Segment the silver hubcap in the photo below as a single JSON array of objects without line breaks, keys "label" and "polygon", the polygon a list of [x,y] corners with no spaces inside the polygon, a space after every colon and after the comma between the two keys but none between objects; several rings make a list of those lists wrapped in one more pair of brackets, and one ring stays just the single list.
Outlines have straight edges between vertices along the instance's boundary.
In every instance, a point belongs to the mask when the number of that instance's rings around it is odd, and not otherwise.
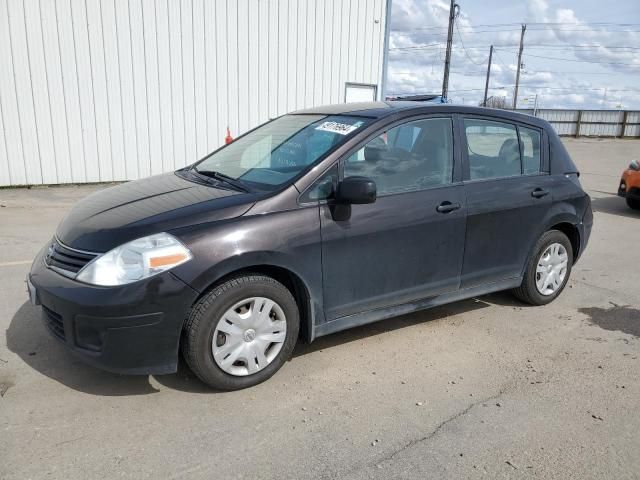
[{"label": "silver hubcap", "polygon": [[561,286],[566,276],[568,263],[568,255],[564,246],[559,243],[553,243],[544,250],[538,261],[536,272],[536,285],[539,292],[543,295],[551,295],[557,291]]},{"label": "silver hubcap", "polygon": [[218,323],[212,341],[212,351],[215,362],[224,371],[235,376],[244,376],[253,374],[263,369],[275,359],[282,348],[286,337],[286,319],[282,308],[274,301],[264,297],[253,297],[242,300],[226,311]]}]

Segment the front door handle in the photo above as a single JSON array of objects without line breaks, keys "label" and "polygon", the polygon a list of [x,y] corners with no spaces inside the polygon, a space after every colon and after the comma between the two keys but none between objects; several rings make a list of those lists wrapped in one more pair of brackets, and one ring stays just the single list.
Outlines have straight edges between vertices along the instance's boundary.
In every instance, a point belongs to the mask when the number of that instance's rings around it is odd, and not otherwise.
[{"label": "front door handle", "polygon": [[541,198],[549,194],[550,192],[541,188],[537,188],[531,192],[532,197],[537,198]]},{"label": "front door handle", "polygon": [[461,208],[461,207],[460,203],[454,203],[447,201],[445,201],[436,207],[437,212],[442,213],[448,213]]}]

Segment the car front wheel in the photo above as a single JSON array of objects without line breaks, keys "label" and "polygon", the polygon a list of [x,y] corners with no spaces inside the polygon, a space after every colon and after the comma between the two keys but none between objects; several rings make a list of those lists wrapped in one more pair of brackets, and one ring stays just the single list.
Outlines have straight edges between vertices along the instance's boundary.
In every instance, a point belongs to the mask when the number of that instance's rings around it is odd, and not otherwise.
[{"label": "car front wheel", "polygon": [[235,390],[253,386],[266,380],[274,374],[290,356],[297,340],[299,327],[299,314],[296,301],[286,287],[272,278],[260,275],[243,275],[229,280],[215,287],[195,304],[190,313],[183,330],[182,341],[183,354],[190,368],[207,385],[220,390]]},{"label": "car front wheel", "polygon": [[513,290],[514,295],[524,302],[533,305],[543,305],[551,302],[559,295],[566,285],[570,275],[573,261],[573,251],[571,243],[565,234],[556,230],[550,230],[542,235],[534,248],[534,252],[528,263],[521,286]]}]

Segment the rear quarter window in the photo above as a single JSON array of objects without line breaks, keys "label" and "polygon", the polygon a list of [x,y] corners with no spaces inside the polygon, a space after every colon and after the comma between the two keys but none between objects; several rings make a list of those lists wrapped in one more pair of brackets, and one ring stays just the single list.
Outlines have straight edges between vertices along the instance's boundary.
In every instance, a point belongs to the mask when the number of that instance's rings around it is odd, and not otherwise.
[{"label": "rear quarter window", "polygon": [[519,127],[520,138],[522,151],[523,174],[533,174],[541,172],[541,133],[537,130],[525,127]]}]

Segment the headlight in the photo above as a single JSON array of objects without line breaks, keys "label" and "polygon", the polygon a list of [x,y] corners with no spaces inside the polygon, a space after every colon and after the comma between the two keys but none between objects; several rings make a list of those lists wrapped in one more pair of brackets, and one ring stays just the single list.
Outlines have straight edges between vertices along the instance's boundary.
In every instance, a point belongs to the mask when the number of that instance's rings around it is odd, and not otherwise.
[{"label": "headlight", "polygon": [[76,278],[79,281],[95,285],[106,286],[112,286],[128,284],[164,272],[193,258],[191,252],[173,236],[167,233],[160,233],[131,241],[112,250],[100,256],[80,271]]},{"label": "headlight", "polygon": [[630,163],[629,168],[635,171],[640,171],[640,162],[636,161],[638,160],[634,160]]}]

